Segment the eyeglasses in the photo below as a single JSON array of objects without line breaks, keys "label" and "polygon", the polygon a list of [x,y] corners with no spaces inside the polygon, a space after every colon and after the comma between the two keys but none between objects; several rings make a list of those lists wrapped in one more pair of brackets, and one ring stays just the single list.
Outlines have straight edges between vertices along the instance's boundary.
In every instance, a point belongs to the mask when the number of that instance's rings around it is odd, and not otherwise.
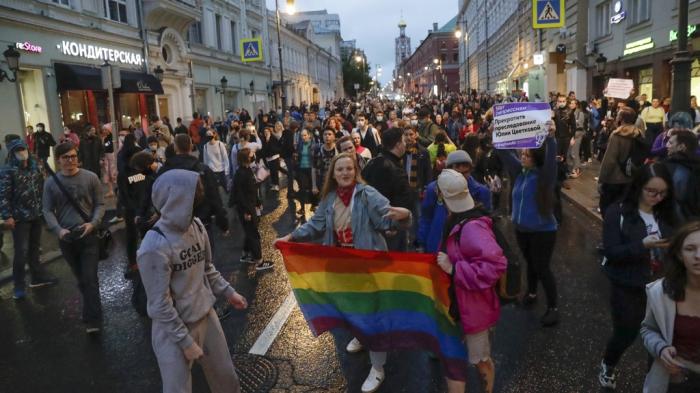
[{"label": "eyeglasses", "polygon": [[658,197],[665,198],[666,196],[668,191],[666,190],[658,190],[651,188],[644,187],[643,190],[646,193],[651,197],[655,197],[660,196]]},{"label": "eyeglasses", "polygon": [[79,155],[64,155],[60,157],[62,160],[69,161],[77,160],[78,156]]}]

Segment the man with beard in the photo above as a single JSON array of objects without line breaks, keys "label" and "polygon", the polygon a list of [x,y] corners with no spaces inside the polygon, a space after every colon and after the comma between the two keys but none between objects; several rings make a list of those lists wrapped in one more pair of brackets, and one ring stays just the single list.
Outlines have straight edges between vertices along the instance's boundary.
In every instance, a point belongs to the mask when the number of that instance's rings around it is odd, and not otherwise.
[{"label": "man with beard", "polygon": [[685,221],[700,218],[700,161],[696,153],[698,146],[698,137],[692,132],[688,130],[675,130],[667,142],[668,156],[663,162],[672,175],[673,181],[673,187],[676,205],[677,210],[681,219]]}]

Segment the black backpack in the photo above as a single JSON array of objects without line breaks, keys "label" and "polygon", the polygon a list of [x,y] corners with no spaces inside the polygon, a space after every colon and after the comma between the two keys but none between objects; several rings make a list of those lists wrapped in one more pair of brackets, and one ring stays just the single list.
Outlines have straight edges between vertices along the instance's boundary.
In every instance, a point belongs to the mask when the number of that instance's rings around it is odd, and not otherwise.
[{"label": "black backpack", "polygon": [[641,169],[649,155],[651,150],[649,145],[643,136],[641,134],[631,139],[630,150],[628,156],[623,161],[619,162],[620,168],[623,174],[628,177],[633,177],[636,172]]}]

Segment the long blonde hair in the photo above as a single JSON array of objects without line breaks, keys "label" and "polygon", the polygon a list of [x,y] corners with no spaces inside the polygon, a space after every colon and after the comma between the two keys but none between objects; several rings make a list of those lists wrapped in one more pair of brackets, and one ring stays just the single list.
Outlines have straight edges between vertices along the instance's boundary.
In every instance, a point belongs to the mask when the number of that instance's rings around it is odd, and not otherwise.
[{"label": "long blonde hair", "polygon": [[320,198],[321,200],[325,198],[329,193],[336,190],[338,186],[337,182],[334,176],[334,172],[337,161],[341,159],[346,158],[350,159],[353,163],[355,171],[355,179],[356,183],[362,184],[366,184],[364,180],[361,175],[361,171],[356,157],[347,153],[337,153],[333,158],[329,166],[329,168],[326,174],[323,186],[321,191]]}]

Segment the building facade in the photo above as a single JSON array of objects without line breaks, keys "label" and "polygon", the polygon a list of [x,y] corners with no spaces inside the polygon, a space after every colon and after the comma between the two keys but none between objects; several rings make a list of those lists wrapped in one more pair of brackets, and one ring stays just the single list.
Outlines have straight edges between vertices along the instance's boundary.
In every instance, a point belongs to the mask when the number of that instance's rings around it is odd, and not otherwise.
[{"label": "building facade", "polygon": [[468,90],[518,96],[525,95],[531,99],[545,99],[548,92],[562,92],[574,90],[582,97],[586,95],[587,70],[595,66],[594,58],[586,54],[587,24],[587,13],[578,11],[587,7],[587,1],[566,1],[566,27],[559,29],[533,29],[532,24],[532,1],[492,0],[457,0],[458,10],[457,25],[462,33],[459,48],[460,80],[462,92]]},{"label": "building facade", "polygon": [[[607,59],[605,70],[590,69],[587,75],[591,84],[593,94],[601,94],[610,77],[632,79],[638,94],[645,93],[651,99],[671,96],[672,67],[669,63],[676,51],[678,23],[678,1],[614,1],[590,0],[588,8],[588,24],[589,38],[588,45],[591,50]],[[693,61],[691,65],[691,95],[700,96],[700,1],[689,1],[688,29],[689,36],[688,41],[689,51]]]},{"label": "building facade", "polygon": [[425,96],[435,95],[442,96],[447,93],[459,91],[459,76],[458,47],[459,41],[454,34],[456,17],[439,29],[437,23],[433,23],[433,29],[429,30],[427,37],[421,42],[414,52],[399,65],[397,75],[394,79],[398,89],[405,94],[419,94]]},{"label": "building facade", "polygon": [[[80,131],[89,123],[95,125],[110,122],[112,106],[118,127],[125,128],[139,121],[145,127],[153,115],[190,120],[193,112],[216,117],[223,116],[227,110],[243,107],[252,112],[279,108],[280,89],[274,13],[267,10],[261,0],[29,0],[3,2],[0,6],[0,44],[14,46],[21,54],[17,82],[0,81],[0,92],[2,96],[0,136],[10,133],[21,134],[25,126],[43,122],[57,137],[65,125]],[[290,103],[312,103],[343,95],[339,47],[333,47],[334,54],[312,41],[312,33],[303,34],[282,26],[283,65]],[[262,37],[262,62],[243,63],[241,59],[240,39]],[[106,61],[119,70],[121,85],[115,89],[112,104],[103,85],[100,66]]]}]

